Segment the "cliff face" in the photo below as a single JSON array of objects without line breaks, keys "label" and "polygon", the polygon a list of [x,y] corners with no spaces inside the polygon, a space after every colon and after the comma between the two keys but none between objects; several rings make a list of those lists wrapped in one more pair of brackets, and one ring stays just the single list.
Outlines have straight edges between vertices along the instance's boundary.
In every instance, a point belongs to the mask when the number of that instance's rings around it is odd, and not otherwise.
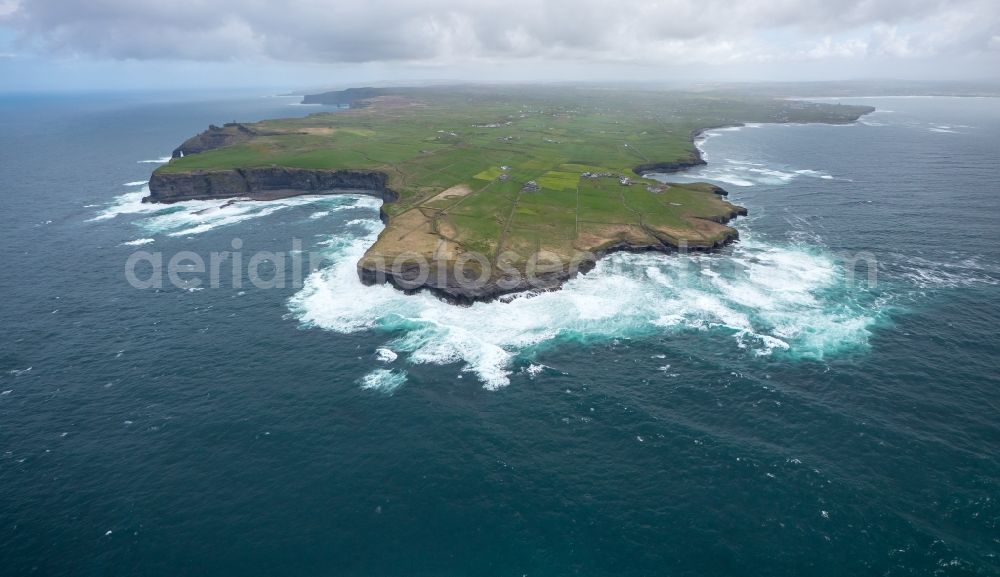
[{"label": "cliff face", "polygon": [[691,159],[671,162],[646,163],[636,166],[633,170],[634,173],[640,176],[651,173],[665,173],[676,172],[707,164],[699,155]]},{"label": "cliff face", "polygon": [[565,282],[581,273],[586,273],[596,265],[596,258],[587,257],[563,267],[536,271],[530,280],[521,274],[502,276],[491,275],[484,282],[476,282],[482,271],[475,265],[456,270],[453,263],[439,264],[433,263],[425,269],[413,262],[403,262],[396,266],[374,266],[364,261],[358,263],[358,272],[361,282],[366,285],[389,284],[404,292],[413,293],[425,290],[453,304],[469,305],[481,301],[490,301],[520,292],[533,291],[538,292],[558,289]]},{"label": "cliff face", "polygon": [[[372,258],[368,254],[358,262],[358,274],[362,283],[368,285],[388,284],[409,293],[426,290],[452,303],[471,306],[474,302],[508,298],[515,293],[548,291],[558,289],[567,281],[592,270],[601,258],[614,252],[640,252],[683,253],[712,251],[737,241],[740,233],[735,228],[725,227],[725,233],[712,242],[685,242],[679,246],[675,240],[651,230],[647,241],[624,239],[590,250],[577,250],[574,254],[552,261],[540,260],[530,275],[525,271],[493,266],[484,271],[481,264],[474,260],[465,261],[464,266],[453,260],[438,261],[432,258],[426,258],[420,262],[407,258],[394,259]],[[748,215],[745,208],[733,205],[728,213],[705,219],[723,226],[735,217]],[[725,196],[726,191],[718,189]]]},{"label": "cliff face", "polygon": [[[556,289],[567,280],[592,269],[599,258],[611,252],[624,251],[648,251],[673,252],[679,249],[671,238],[648,229],[650,236],[644,241],[621,240],[580,252],[568,262],[547,265],[542,262],[531,279],[519,272],[512,274],[494,267],[484,272],[475,260],[457,268],[454,260],[439,262],[427,258],[430,269],[422,271],[415,263],[374,262],[367,258],[358,263],[359,277],[364,284],[388,283],[407,291],[428,290],[453,302],[467,304],[477,301],[494,299],[510,293]],[[187,200],[245,198],[264,200],[297,195],[312,194],[366,193],[391,203],[399,196],[387,186],[387,176],[380,171],[299,169],[279,167],[252,168],[174,173],[154,172],[149,183],[150,194],[143,202],[168,203]],[[697,251],[710,250],[738,239],[737,230],[726,227],[726,233],[716,241],[706,244],[686,243],[686,250]],[[730,212],[708,220],[723,224],[747,211],[741,207],[733,206]],[[711,185],[702,185],[719,195],[725,195],[727,191]],[[388,225],[388,217],[382,209],[380,217]],[[483,282],[469,282],[481,277]]]},{"label": "cliff face", "polygon": [[377,171],[351,170],[321,170],[274,167],[251,168],[173,173],[154,172],[149,183],[150,194],[143,202],[167,203],[187,200],[244,197],[264,200],[284,196],[346,192],[365,192],[388,201],[394,201],[398,196],[386,187],[387,179],[385,174]]},{"label": "cliff face", "polygon": [[[692,153],[687,157],[676,161],[666,162],[651,162],[638,165],[633,168],[633,172],[640,176],[650,173],[665,173],[676,172],[708,164],[702,157],[700,149],[695,147]],[[693,142],[698,133],[692,133],[692,140]]]},{"label": "cliff face", "polygon": [[172,152],[172,157],[177,158],[243,142],[248,140],[258,133],[254,130],[240,123],[227,123],[222,128],[211,124],[208,129],[184,142]]}]

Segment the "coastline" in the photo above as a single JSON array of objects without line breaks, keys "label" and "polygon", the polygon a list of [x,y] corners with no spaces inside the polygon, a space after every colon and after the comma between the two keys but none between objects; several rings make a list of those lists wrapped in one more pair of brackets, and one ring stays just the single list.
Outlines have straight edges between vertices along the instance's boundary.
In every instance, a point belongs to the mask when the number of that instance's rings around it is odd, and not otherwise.
[{"label": "coastline", "polygon": [[[398,278],[389,271],[375,271],[366,269],[359,264],[359,276],[364,284],[373,285],[379,282],[387,283],[408,294],[416,293],[424,290],[453,304],[469,306],[477,302],[503,301],[505,297],[520,293],[539,293],[560,289],[564,283],[581,274],[586,274],[595,268],[599,260],[614,253],[625,252],[635,253],[656,252],[669,255],[681,252],[681,247],[663,241],[659,243],[642,245],[622,242],[589,252],[593,257],[577,262],[574,268],[549,274],[541,280],[548,282],[542,286],[524,286],[503,290],[494,290],[476,294],[458,293],[438,286],[427,284],[412,286],[407,280]],[[690,137],[694,153],[689,160],[647,164],[634,167],[632,171],[641,176],[654,173],[668,174],[707,165],[700,143],[704,141],[703,135],[709,131],[744,126],[748,123],[739,122],[705,127],[691,131]],[[722,240],[710,246],[684,246],[684,252],[713,252],[733,244],[739,240],[739,231],[735,228]],[[734,205],[734,211],[725,217],[712,221],[725,225],[739,217],[748,215],[748,210],[744,207]],[[861,117],[874,111],[874,109],[863,114],[853,121],[839,123],[831,122],[818,124],[847,125],[856,123]],[[724,197],[729,195],[727,190],[711,184],[714,193]],[[388,224],[386,213],[380,208],[380,216],[384,224]],[[793,125],[802,123],[759,123]],[[376,280],[377,274],[383,277]]]},{"label": "coastline", "polygon": [[[387,186],[387,175],[378,171],[327,170],[262,167],[221,171],[197,171],[189,173],[154,173],[149,181],[150,195],[142,199],[143,203],[169,204],[191,200],[245,199],[264,202],[305,195],[361,194],[380,198],[383,202],[379,209],[379,218],[388,228],[390,219],[385,206],[398,200],[399,194]],[[566,282],[593,269],[601,258],[617,252],[659,252],[664,254],[713,251],[736,242],[739,238],[738,230],[730,228],[721,239],[711,244],[701,245],[680,241],[646,230],[656,242],[642,244],[622,241],[590,251],[578,251],[567,267],[537,273],[530,284],[524,279],[511,287],[503,287],[504,278],[491,276],[489,282],[471,288],[447,272],[427,275],[427,279],[444,280],[437,284],[425,281],[417,284],[407,278],[417,271],[413,269],[401,269],[398,274],[386,267],[370,267],[358,261],[358,275],[362,283],[368,286],[387,283],[409,294],[425,290],[453,304],[470,305],[476,302],[488,302],[519,293],[558,290]],[[707,164],[697,146],[697,136],[715,126],[691,132],[694,155],[688,160],[640,165],[632,169],[637,175],[676,172]],[[723,225],[748,212],[745,208],[734,205],[729,213],[718,218],[701,218]],[[729,191],[709,184],[711,192],[725,198]]]},{"label": "coastline", "polygon": [[[251,200],[267,201],[303,195],[330,194],[364,194],[383,200],[379,210],[379,218],[388,228],[391,218],[385,207],[399,199],[399,194],[388,187],[388,175],[378,170],[341,170],[293,169],[278,167],[256,167],[225,170],[194,171],[185,173],[154,173],[150,180],[150,195],[141,202],[168,203],[199,199],[243,198]],[[517,293],[558,290],[566,282],[593,269],[601,258],[617,252],[658,252],[666,254],[715,251],[739,240],[739,231],[729,226],[720,239],[710,244],[692,244],[687,241],[668,238],[643,227],[654,242],[636,242],[622,240],[587,251],[578,251],[568,265],[535,274],[531,284],[522,279],[507,287],[510,277],[497,276],[495,264],[487,282],[471,287],[457,278],[454,272],[461,272],[464,279],[469,271],[432,270],[419,281],[413,280],[421,277],[416,269],[400,267],[395,271],[385,266],[373,266],[363,258],[356,264],[359,278],[364,285],[389,284],[409,294],[425,290],[453,304],[465,305],[496,300]],[[669,174],[708,164],[699,145],[704,134],[713,130],[747,125],[741,122],[702,127],[691,131],[688,137],[693,151],[687,159],[640,164],[631,169],[640,176],[654,173]],[[748,213],[744,207],[733,205],[728,214],[700,219],[724,225]],[[725,189],[705,182],[709,191],[722,197],[729,195]],[[826,124],[852,124],[856,120]]]}]

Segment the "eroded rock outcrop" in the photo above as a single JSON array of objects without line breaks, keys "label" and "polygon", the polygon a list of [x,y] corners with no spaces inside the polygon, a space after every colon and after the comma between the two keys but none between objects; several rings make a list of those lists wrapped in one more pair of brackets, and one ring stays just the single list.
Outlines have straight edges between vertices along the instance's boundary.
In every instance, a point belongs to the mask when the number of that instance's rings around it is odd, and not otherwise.
[{"label": "eroded rock outcrop", "polygon": [[[676,232],[666,228],[636,224],[621,224],[577,240],[571,249],[560,251],[543,250],[527,256],[527,261],[503,261],[505,253],[487,258],[466,250],[435,229],[431,221],[420,218],[417,210],[393,217],[396,233],[385,232],[358,263],[358,274],[363,284],[372,285],[388,283],[405,292],[428,291],[451,302],[466,305],[474,302],[508,298],[515,293],[557,290],[567,281],[594,268],[601,258],[613,252],[643,252],[680,253],[712,251],[739,240],[739,231],[726,225],[731,220],[748,213],[744,207],[725,203],[725,209],[717,214],[689,218],[695,233],[678,238]],[[728,194],[724,189],[705,183],[694,185],[723,197]],[[397,230],[405,231],[405,238],[393,243]]]},{"label": "eroded rock outcrop", "polygon": [[243,142],[258,134],[255,130],[241,123],[227,123],[221,127],[211,124],[208,129],[197,135],[188,139],[172,152],[172,157],[177,158]]}]

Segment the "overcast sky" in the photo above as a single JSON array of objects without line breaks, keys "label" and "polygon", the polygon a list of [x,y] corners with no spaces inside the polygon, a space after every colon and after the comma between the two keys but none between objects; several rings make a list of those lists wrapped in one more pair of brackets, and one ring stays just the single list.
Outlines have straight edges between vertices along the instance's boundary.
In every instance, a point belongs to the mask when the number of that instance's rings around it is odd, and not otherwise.
[{"label": "overcast sky", "polygon": [[0,0],[0,91],[52,89],[274,86],[288,88],[429,79],[486,81],[533,80],[805,80],[875,78],[942,80],[1000,78],[1000,0],[659,0],[482,0]]}]

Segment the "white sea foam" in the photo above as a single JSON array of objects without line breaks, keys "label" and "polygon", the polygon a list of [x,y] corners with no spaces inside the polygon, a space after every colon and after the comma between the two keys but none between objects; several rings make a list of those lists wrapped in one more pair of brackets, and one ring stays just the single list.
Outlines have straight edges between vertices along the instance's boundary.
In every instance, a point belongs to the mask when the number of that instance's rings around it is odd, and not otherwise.
[{"label": "white sea foam", "polygon": [[262,207],[252,206],[253,201],[241,202],[217,206],[210,206],[204,209],[192,211],[180,211],[154,216],[139,222],[144,229],[151,232],[165,233],[169,236],[191,236],[203,233],[218,227],[230,225],[271,214],[284,208],[288,205],[266,205]]},{"label": "white sea foam", "polygon": [[289,300],[289,309],[303,324],[343,333],[372,330],[402,333],[385,345],[406,354],[408,363],[462,364],[463,371],[474,373],[488,390],[507,386],[514,361],[536,346],[557,339],[611,340],[632,335],[692,330],[721,330],[737,345],[759,356],[780,353],[816,358],[845,347],[865,346],[876,312],[827,295],[843,288],[841,270],[831,258],[807,248],[775,246],[755,241],[748,233],[730,255],[717,254],[673,257],[652,253],[618,253],[602,259],[594,270],[566,283],[562,290],[531,296],[517,296],[510,302],[477,303],[468,307],[453,306],[425,293],[407,295],[387,285],[363,286],[357,278],[356,263],[383,227],[373,214],[363,235],[343,238],[326,250],[332,265],[309,276],[303,288]]},{"label": "white sea foam", "polygon": [[361,378],[360,383],[362,388],[375,391],[386,394],[391,395],[406,382],[407,375],[406,371],[385,369],[380,368],[372,371]]},{"label": "white sea foam", "polygon": [[981,263],[979,257],[973,257],[956,260],[940,262],[919,257],[909,256],[895,264],[899,269],[900,276],[907,279],[915,286],[921,289],[952,288],[968,287],[978,285],[995,285],[1000,284],[1000,270],[995,266]]},{"label": "white sea foam", "polygon": [[329,215],[331,211],[316,211],[309,216],[310,219],[316,220],[324,217]]},{"label": "white sea foam", "polygon": [[386,363],[391,363],[395,361],[398,357],[396,353],[390,349],[386,348],[378,348],[376,351],[376,360]]},{"label": "white sea foam", "polygon": [[90,220],[95,221],[111,219],[121,215],[149,215],[135,223],[146,232],[171,236],[190,236],[200,234],[219,227],[230,225],[265,216],[290,207],[309,205],[322,205],[324,213],[355,208],[367,208],[376,207],[382,202],[372,197],[351,195],[322,195],[300,196],[270,201],[236,200],[196,200],[180,202],[167,205],[142,202],[142,198],[149,195],[148,186],[144,186],[141,190],[130,192],[117,197]]},{"label": "white sea foam", "polygon": [[821,171],[806,169],[793,171],[796,175],[805,176],[822,179],[828,180],[832,180],[835,178],[829,174]]},{"label": "white sea foam", "polygon": [[139,160],[137,163],[154,164],[166,164],[171,160],[171,156],[166,156],[156,159]]},{"label": "white sea foam", "polygon": [[128,187],[133,187],[146,185],[148,182],[148,180],[142,180],[138,181],[134,181],[128,182],[123,184],[123,186]]},{"label": "white sea foam", "polygon": [[525,374],[526,372],[532,379],[539,374],[541,374],[545,367],[545,365],[531,363],[525,370]]},{"label": "white sea foam", "polygon": [[835,177],[824,171],[812,169],[798,169],[769,167],[761,163],[728,158],[718,162],[712,162],[708,165],[689,170],[682,173],[673,174],[649,175],[666,182],[710,180],[740,187],[751,187],[757,185],[786,185],[799,178],[815,178],[831,180]]},{"label": "white sea foam", "polygon": [[701,178],[722,182],[736,186],[745,187],[749,187],[754,186],[755,182],[740,177],[735,174],[719,171],[721,172],[714,173],[710,175],[706,174]]},{"label": "white sea foam", "polygon": [[151,238],[141,238],[135,240],[123,242],[122,245],[129,246],[139,246],[149,244],[155,242],[155,239]]},{"label": "white sea foam", "polygon": [[142,198],[149,194],[148,187],[144,187],[140,190],[127,193],[114,198],[112,202],[104,208],[94,217],[88,220],[95,221],[110,219],[122,214],[132,214],[151,213],[166,210],[164,205],[149,204],[141,202]]}]

